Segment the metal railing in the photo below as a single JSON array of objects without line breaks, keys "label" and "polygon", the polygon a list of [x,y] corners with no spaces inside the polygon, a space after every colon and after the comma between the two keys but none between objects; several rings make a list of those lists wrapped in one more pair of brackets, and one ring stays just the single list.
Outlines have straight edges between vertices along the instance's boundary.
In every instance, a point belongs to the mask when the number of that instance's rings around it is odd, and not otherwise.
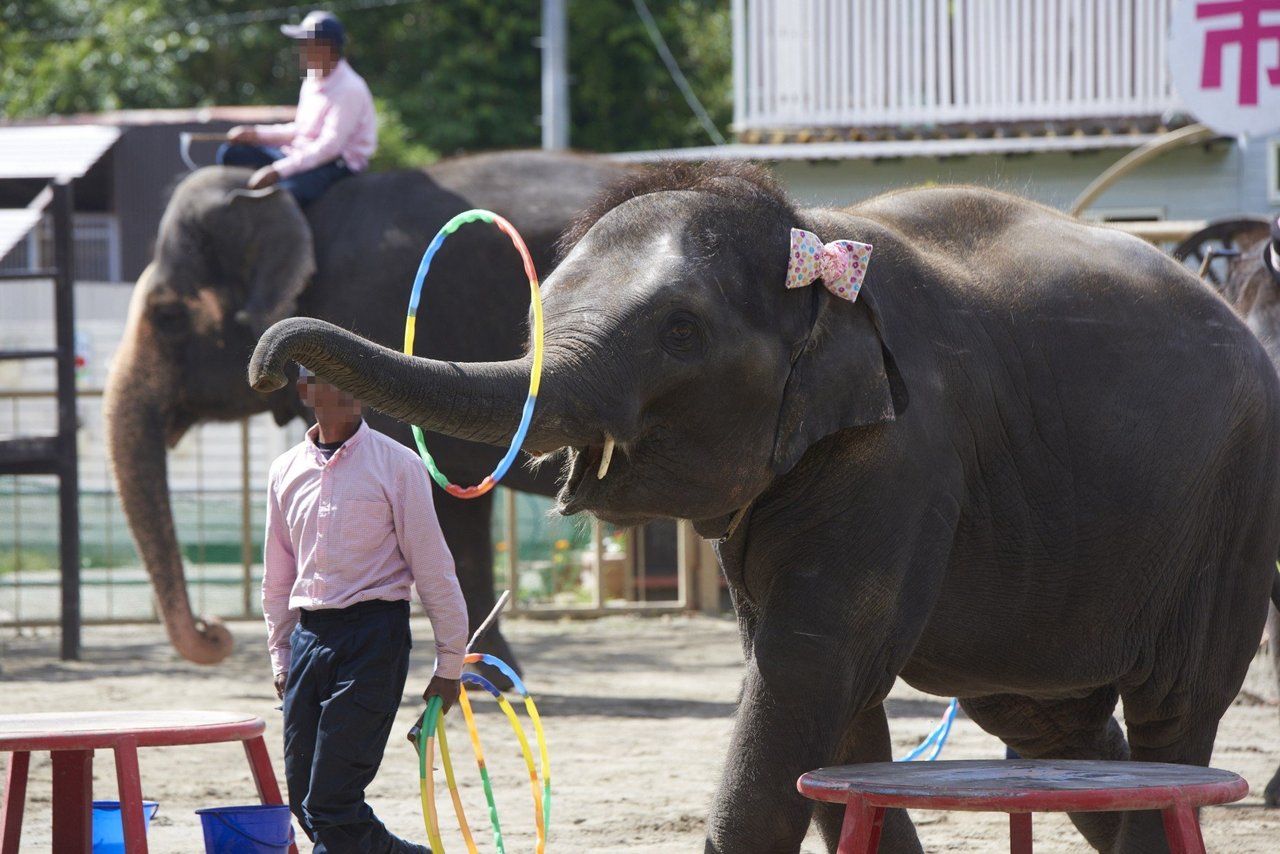
[{"label": "metal railing", "polygon": [[[615,529],[597,522],[585,530],[577,521],[548,518],[549,500],[502,490],[493,526],[497,586],[514,591],[509,611],[534,617],[593,616],[630,612],[657,613],[687,610],[697,604],[710,613],[720,611],[719,569],[708,546],[682,524],[677,534],[676,567],[654,567],[646,557],[642,529]],[[266,414],[235,423],[198,425],[169,453],[171,503],[194,611],[227,618],[258,616],[265,478],[274,446],[282,450],[293,439]],[[80,538],[82,555],[81,610],[85,624],[156,619],[150,583],[133,546],[101,442],[81,442]],[[51,477],[0,476],[0,627],[19,629],[57,624],[60,614],[56,496]],[[54,400],[48,391],[0,391],[0,433],[20,434],[42,429],[50,415],[30,412],[33,405]],[[101,389],[80,390],[82,431],[92,431],[100,421]],[[215,472],[206,460],[222,461]]]},{"label": "metal railing", "polygon": [[870,127],[1058,121],[1157,116],[1178,105],[1165,65],[1166,37],[1174,0],[797,0],[733,0],[735,125],[738,132],[795,127]]}]

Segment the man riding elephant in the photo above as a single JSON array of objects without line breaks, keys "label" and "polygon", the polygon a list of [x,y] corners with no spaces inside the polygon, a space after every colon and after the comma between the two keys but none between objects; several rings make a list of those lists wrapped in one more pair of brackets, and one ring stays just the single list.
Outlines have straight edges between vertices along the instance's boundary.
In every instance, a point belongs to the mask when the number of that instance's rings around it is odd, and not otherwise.
[{"label": "man riding elephant", "polygon": [[228,132],[228,142],[218,149],[217,164],[248,167],[256,169],[247,181],[248,189],[259,190],[278,183],[304,206],[316,201],[334,182],[365,170],[377,147],[377,116],[369,87],[344,58],[345,30],[332,13],[317,11],[308,14],[299,25],[282,25],[282,33],[297,41],[300,67],[304,76],[295,119],[280,125],[237,126]]},{"label": "man riding elephant", "polygon": [[[674,167],[623,184],[593,207],[566,240],[571,250],[544,285],[546,332],[541,390],[525,448],[536,454],[568,449],[559,509],[629,525],[662,516],[687,518],[716,545],[738,616],[747,667],[729,755],[708,823],[707,852],[797,852],[814,815],[831,851],[838,843],[842,810],[800,798],[795,779],[815,767],[892,759],[884,700],[897,677],[928,693],[957,696],[969,717],[1027,758],[1124,759],[1208,764],[1219,718],[1234,700],[1257,646],[1280,552],[1280,382],[1262,347],[1227,305],[1169,257],[1131,237],[1088,225],[1027,201],[977,188],[936,188],[887,194],[844,210],[796,209],[768,177],[747,167]],[[499,444],[509,441],[528,379],[531,358],[471,365],[407,358],[324,322],[297,318],[278,323],[259,341],[248,377],[263,392],[287,382],[282,368],[296,359],[374,407],[441,432]],[[1099,851],[1166,851],[1158,812],[1073,814],[1074,823]],[[920,844],[904,811],[886,816],[880,851],[919,852]],[[1123,699],[1125,729],[1112,714]]]}]

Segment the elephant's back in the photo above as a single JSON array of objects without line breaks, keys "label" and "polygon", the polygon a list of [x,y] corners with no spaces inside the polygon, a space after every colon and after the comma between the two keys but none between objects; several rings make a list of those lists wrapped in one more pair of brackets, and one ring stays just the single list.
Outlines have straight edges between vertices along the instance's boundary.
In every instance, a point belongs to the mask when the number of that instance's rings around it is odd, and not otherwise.
[{"label": "elephant's back", "polygon": [[1017,442],[1059,444],[1063,450],[1088,437],[1094,447],[1115,449],[1118,455],[1143,453],[1152,443],[1175,447],[1191,461],[1215,455],[1219,448],[1248,442],[1260,465],[1274,466],[1262,438],[1280,434],[1280,380],[1258,341],[1222,297],[1158,249],[1117,230],[1087,224],[1033,202],[981,188],[955,187],[890,193],[840,213],[853,225],[864,220],[883,245],[877,243],[864,287],[887,327],[909,328],[925,357],[894,355],[926,381],[916,387],[936,387],[951,406],[993,414],[990,428],[1019,434]]}]

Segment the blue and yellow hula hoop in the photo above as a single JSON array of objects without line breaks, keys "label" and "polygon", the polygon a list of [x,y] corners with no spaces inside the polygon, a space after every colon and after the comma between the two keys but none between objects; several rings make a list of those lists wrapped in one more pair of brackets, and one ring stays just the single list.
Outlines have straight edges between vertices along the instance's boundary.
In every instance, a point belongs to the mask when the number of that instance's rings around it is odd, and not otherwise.
[{"label": "blue and yellow hula hoop", "polygon": [[500,215],[484,209],[472,209],[458,214],[449,220],[437,233],[425,251],[416,274],[406,316],[403,353],[413,356],[417,316],[424,281],[433,259],[446,238],[465,224],[473,222],[493,223],[509,237],[521,257],[529,284],[534,317],[533,344],[533,361],[528,392],[520,422],[509,448],[492,473],[475,486],[461,487],[453,484],[439,469],[426,447],[424,433],[419,426],[413,424],[412,429],[419,454],[433,480],[451,495],[460,498],[476,498],[490,491],[507,472],[515,460],[530,424],[540,383],[543,357],[543,318],[537,273],[528,249],[514,226]]},{"label": "blue and yellow hula hoop", "polygon": [[[484,689],[496,699],[516,734],[529,775],[534,804],[537,833],[537,854],[545,854],[550,819],[551,797],[549,756],[540,717],[533,701],[520,677],[504,662],[492,655],[472,653],[466,656],[466,663],[482,662],[495,667],[508,677],[522,697],[534,727],[540,758],[540,773],[535,767],[532,749],[517,715],[502,693],[489,681],[474,673],[463,673],[459,700],[479,770],[497,850],[501,854],[506,854],[496,802],[474,715],[465,686],[469,684]],[[431,697],[419,735],[419,773],[423,815],[429,842],[433,851],[443,854],[444,850],[440,835],[433,774],[434,744],[439,741],[441,762],[460,827],[469,854],[476,854],[477,850],[458,793],[448,750],[439,697]]]}]

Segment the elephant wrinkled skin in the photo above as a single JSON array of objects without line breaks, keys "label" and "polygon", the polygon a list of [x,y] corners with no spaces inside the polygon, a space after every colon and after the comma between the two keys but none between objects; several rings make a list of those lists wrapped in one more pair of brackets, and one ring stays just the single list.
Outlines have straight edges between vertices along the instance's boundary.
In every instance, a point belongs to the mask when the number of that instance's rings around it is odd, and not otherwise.
[{"label": "elephant wrinkled skin", "polygon": [[[139,552],[152,579],[160,613],[175,648],[189,660],[212,664],[231,652],[231,635],[215,620],[193,618],[167,493],[166,453],[194,423],[210,420],[231,420],[270,409],[280,424],[304,413],[292,389],[261,395],[244,385],[244,369],[257,338],[270,323],[297,313],[331,320],[384,344],[399,347],[412,278],[428,241],[451,216],[472,207],[487,207],[507,217],[523,234],[542,276],[550,269],[558,236],[603,184],[626,172],[622,166],[585,156],[516,152],[448,160],[423,171],[369,173],[340,182],[303,214],[288,193],[246,194],[247,170],[213,167],[189,175],[178,185],[162,219],[154,258],[135,288],[122,344],[108,379],[105,401],[106,432],[119,492]],[[513,358],[521,353],[527,336],[528,293],[520,262],[507,237],[491,227],[471,226],[459,231],[438,254],[418,319],[419,353],[469,360]],[[437,490],[435,504],[468,601],[473,631],[494,605],[490,527],[492,496],[462,502]],[[502,455],[492,447],[431,435],[431,447],[444,470],[459,483],[478,482]],[[554,494],[554,466],[535,473],[516,466],[505,483],[547,495]],[[412,446],[408,426],[371,412],[370,424]],[[495,626],[476,648],[517,663]]]},{"label": "elephant wrinkled skin", "polygon": [[[1239,313],[1267,350],[1273,364],[1280,372],[1280,277],[1276,274],[1280,269],[1280,254],[1272,254],[1268,264],[1267,253],[1280,253],[1280,241],[1273,238],[1264,224],[1240,238],[1240,254],[1231,260],[1226,281],[1222,290],[1224,296]],[[1268,642],[1276,678],[1280,684],[1280,611],[1274,605],[1269,613],[1267,623]],[[1280,767],[1264,788],[1264,803],[1271,807],[1280,807]]]},{"label": "elephant wrinkled skin", "polygon": [[[730,751],[708,823],[707,852],[797,852],[812,817],[834,851],[842,811],[806,801],[794,790],[797,775],[817,767],[892,758],[883,701],[897,676],[929,693],[959,696],[968,716],[1027,758],[1118,758],[1208,764],[1219,719],[1240,688],[1261,631],[1280,544],[1280,384],[1258,342],[1221,299],[1162,253],[1130,237],[1087,225],[1014,197],[976,188],[938,188],[886,194],[844,210],[796,210],[764,175],[744,166],[674,167],[622,185],[597,204],[568,238],[574,247],[545,284],[546,342],[543,390],[526,447],[537,453],[569,448],[560,508],[629,523],[659,516],[687,517],[716,544],[740,623],[747,668]],[[410,360],[321,322],[293,318],[266,332],[250,365],[250,382],[264,391],[285,382],[281,367],[294,358],[382,410],[441,431],[501,444],[513,428],[501,415],[520,401],[528,360],[473,365]],[[865,283],[855,304],[834,297],[821,286],[784,289],[792,227],[875,245]],[[1095,849],[1128,852],[1166,850],[1157,812],[1072,816]],[[913,827],[899,810],[884,825],[881,851],[920,851]],[[1123,697],[1127,734],[1112,715]]]}]

